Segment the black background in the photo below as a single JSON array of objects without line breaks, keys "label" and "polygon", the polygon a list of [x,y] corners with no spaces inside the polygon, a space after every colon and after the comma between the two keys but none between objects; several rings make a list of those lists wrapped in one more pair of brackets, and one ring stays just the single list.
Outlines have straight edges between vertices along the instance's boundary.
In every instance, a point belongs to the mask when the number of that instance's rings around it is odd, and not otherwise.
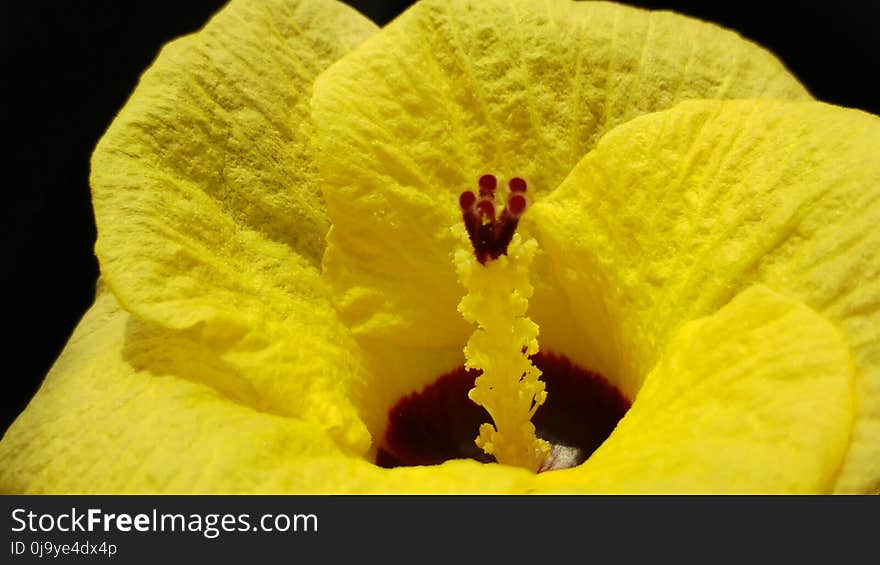
[{"label": "black background", "polygon": [[[31,397],[93,297],[98,268],[93,252],[95,231],[88,186],[89,158],[94,146],[164,42],[197,29],[224,3],[219,0],[41,0],[7,3],[0,18],[0,130],[4,143],[2,149],[2,291],[0,379],[0,430],[5,430]],[[804,3],[786,2],[708,2],[704,1],[632,2],[638,6],[672,9],[729,27],[775,52],[816,97],[825,101],[880,114],[880,56],[877,39],[880,1]],[[386,23],[403,9],[409,1],[350,1],[378,24]]]}]

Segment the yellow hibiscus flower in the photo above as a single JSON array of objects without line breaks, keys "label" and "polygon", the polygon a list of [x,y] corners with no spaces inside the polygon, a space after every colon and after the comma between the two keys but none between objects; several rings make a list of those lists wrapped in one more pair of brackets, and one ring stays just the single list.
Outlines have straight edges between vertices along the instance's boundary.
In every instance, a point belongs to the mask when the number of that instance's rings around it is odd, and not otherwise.
[{"label": "yellow hibiscus flower", "polygon": [[[670,13],[655,13],[604,3],[423,0],[381,31],[348,7],[329,0],[233,0],[202,31],[167,45],[99,144],[92,161],[92,183],[102,277],[97,298],[33,400],[0,442],[0,488],[7,492],[870,492],[880,490],[880,163],[880,118],[815,102],[772,55],[726,30]],[[538,327],[541,354],[602,375],[632,405],[600,447],[583,464],[543,473],[460,458],[433,465],[382,467],[392,407],[461,368],[472,327],[456,309],[464,293],[452,257],[462,246],[451,227],[463,221],[457,198],[485,174],[528,179],[529,206],[516,231],[537,244],[529,273],[533,292],[527,311]]]}]

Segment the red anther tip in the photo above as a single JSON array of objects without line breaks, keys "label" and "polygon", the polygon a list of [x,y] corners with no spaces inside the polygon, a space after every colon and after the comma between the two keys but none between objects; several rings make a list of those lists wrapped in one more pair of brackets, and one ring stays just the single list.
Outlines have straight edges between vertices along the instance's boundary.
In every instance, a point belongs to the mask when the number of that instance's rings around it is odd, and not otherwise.
[{"label": "red anther tip", "polygon": [[495,212],[495,208],[493,203],[489,200],[482,199],[477,204],[477,208],[480,212],[482,216],[491,220],[494,219]]},{"label": "red anther tip", "polygon": [[512,216],[519,217],[524,213],[527,207],[527,200],[522,194],[518,194],[511,195],[507,202],[507,209]]},{"label": "red anther tip", "polygon": [[491,174],[485,174],[479,178],[478,183],[480,190],[480,195],[482,196],[491,195],[497,187],[497,180],[495,176]]},{"label": "red anther tip", "polygon": [[476,201],[476,195],[471,191],[464,191],[459,198],[459,204],[462,210],[466,211],[471,209]]},{"label": "red anther tip", "polygon": [[510,191],[515,192],[526,192],[527,188],[527,185],[525,180],[519,177],[515,177],[510,180],[508,184]]}]

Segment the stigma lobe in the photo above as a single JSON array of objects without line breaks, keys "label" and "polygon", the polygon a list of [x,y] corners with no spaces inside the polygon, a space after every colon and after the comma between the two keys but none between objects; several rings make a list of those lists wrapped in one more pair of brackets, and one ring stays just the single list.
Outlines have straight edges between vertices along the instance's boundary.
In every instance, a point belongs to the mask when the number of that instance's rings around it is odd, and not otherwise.
[{"label": "stigma lobe", "polygon": [[497,180],[495,176],[491,174],[485,174],[480,177],[478,181],[480,196],[488,196],[490,199],[494,194],[497,185]]},{"label": "stigma lobe", "polygon": [[478,196],[472,191],[468,190],[461,193],[459,200],[463,221],[477,259],[482,264],[506,254],[520,218],[525,212],[528,206],[528,201],[526,197],[527,184],[524,179],[516,177],[509,180],[507,200],[501,212],[497,214],[495,199],[498,182],[493,174],[484,174],[478,180]]}]

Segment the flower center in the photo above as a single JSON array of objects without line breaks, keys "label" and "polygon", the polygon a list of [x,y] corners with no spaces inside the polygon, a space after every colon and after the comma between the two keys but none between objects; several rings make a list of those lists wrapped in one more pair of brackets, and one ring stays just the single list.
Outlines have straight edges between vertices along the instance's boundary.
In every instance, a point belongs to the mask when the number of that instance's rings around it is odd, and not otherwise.
[{"label": "flower center", "polygon": [[539,244],[514,233],[527,206],[525,181],[517,177],[509,180],[502,212],[496,215],[496,177],[488,173],[479,178],[477,193],[467,190],[458,197],[464,223],[451,229],[463,243],[452,256],[459,280],[466,292],[457,309],[476,328],[463,350],[465,365],[441,378],[421,392],[404,397],[390,410],[385,437],[377,452],[377,465],[386,466],[439,464],[449,459],[466,458],[523,467],[535,472],[572,467],[584,462],[608,436],[629,407],[629,402],[600,376],[576,367],[563,357],[539,353],[538,326],[527,315],[529,299],[534,291],[530,281],[530,268]]},{"label": "flower center", "polygon": [[[446,460],[468,458],[483,462],[494,462],[495,458],[482,450],[474,442],[475,430],[489,418],[488,412],[467,397],[480,371],[460,367],[439,378],[425,389],[402,398],[389,411],[386,432],[377,453],[376,464],[385,467],[440,464]],[[541,370],[548,397],[533,418],[537,436],[551,444],[551,452],[538,471],[561,469],[581,464],[603,443],[630,407],[630,402],[620,391],[601,376],[578,367],[564,357],[547,353],[539,353],[530,359]]]}]

